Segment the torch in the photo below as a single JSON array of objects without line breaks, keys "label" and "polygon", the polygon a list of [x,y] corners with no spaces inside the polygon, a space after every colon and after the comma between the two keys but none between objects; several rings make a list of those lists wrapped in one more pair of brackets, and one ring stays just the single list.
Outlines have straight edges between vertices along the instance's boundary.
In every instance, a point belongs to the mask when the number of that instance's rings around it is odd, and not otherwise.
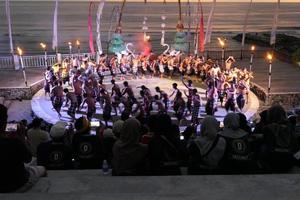
[{"label": "torch", "polygon": [[21,64],[23,74],[24,82],[27,88],[28,85],[27,83],[26,72],[24,67],[23,58],[22,57],[23,53],[22,49],[19,47],[17,47],[17,49],[19,56]]},{"label": "torch", "polygon": [[42,43],[40,43],[41,48],[44,50],[44,54],[45,66],[47,67],[48,66],[47,59],[47,48],[46,44]]}]

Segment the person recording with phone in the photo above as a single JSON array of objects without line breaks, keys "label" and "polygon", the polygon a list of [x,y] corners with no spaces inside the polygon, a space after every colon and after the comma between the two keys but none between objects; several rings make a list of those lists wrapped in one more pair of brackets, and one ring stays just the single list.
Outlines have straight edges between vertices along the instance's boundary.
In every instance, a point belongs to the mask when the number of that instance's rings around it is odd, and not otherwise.
[{"label": "person recording with phone", "polygon": [[39,177],[46,175],[46,171],[44,167],[40,166],[23,165],[26,163],[30,163],[32,159],[31,153],[22,140],[16,138],[12,138],[8,137],[6,131],[8,115],[7,113],[7,109],[4,105],[0,104],[0,164],[0,193],[17,192],[25,192],[30,188],[38,181]]}]

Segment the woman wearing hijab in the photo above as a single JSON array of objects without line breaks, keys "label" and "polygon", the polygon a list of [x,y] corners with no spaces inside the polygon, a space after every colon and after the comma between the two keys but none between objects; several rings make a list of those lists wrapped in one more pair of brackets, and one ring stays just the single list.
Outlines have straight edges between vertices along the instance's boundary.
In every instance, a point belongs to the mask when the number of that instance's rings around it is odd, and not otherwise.
[{"label": "woman wearing hijab", "polygon": [[130,118],[125,121],[121,130],[120,139],[116,141],[113,147],[113,158],[112,162],[113,166],[113,175],[139,175],[143,174],[144,170],[144,162],[146,157],[147,151],[147,146],[139,143],[141,126],[139,121],[134,118]]},{"label": "woman wearing hijab", "polygon": [[203,121],[201,127],[200,137],[194,140],[194,142],[190,145],[189,150],[190,157],[189,164],[189,174],[194,174],[217,173],[218,169],[220,165],[219,165],[224,155],[226,147],[226,142],[224,138],[218,136],[219,127],[219,123],[214,116],[206,116]]},{"label": "woman wearing hijab", "polygon": [[224,129],[218,134],[226,140],[227,147],[223,164],[223,170],[225,170],[225,173],[233,174],[238,173],[247,173],[256,169],[256,165],[253,160],[254,154],[252,151],[252,147],[249,140],[249,133],[248,133],[240,128],[239,119],[239,115],[236,113],[228,113],[224,119]]},{"label": "woman wearing hijab", "polygon": [[264,126],[262,130],[263,136],[263,140],[259,155],[259,159],[260,163],[263,167],[266,172],[284,172],[289,170],[293,167],[294,163],[293,155],[295,152],[296,147],[295,142],[295,135],[294,130],[292,126],[288,120],[285,110],[279,105],[275,105],[268,109],[267,114],[267,125]]}]

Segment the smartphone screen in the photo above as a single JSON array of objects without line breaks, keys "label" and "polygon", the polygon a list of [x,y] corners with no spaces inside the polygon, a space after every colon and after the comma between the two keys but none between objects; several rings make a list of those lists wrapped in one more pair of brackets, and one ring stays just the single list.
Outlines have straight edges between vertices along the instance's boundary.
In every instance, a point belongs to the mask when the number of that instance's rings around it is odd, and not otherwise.
[{"label": "smartphone screen", "polygon": [[19,124],[15,123],[8,123],[6,127],[6,132],[12,132],[17,131],[17,125]]},{"label": "smartphone screen", "polygon": [[182,134],[180,137],[180,140],[184,140],[184,136]]},{"label": "smartphone screen", "polygon": [[90,123],[91,127],[99,127],[100,126],[100,122],[98,121],[93,121],[91,122]]}]

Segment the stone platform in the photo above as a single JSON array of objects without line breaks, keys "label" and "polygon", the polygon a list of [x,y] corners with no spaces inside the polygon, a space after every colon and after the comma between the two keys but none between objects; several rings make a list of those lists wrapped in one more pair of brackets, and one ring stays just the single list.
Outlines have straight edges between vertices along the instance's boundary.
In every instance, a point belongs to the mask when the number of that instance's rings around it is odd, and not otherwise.
[{"label": "stone platform", "polygon": [[[71,119],[67,114],[68,107],[63,107],[61,112],[62,116],[59,120],[58,114],[53,110],[50,98],[45,96],[43,90],[41,90],[34,96],[31,102],[33,112],[39,117],[44,119],[46,121],[53,124],[60,120],[65,121],[70,121]],[[172,93],[172,84],[177,83],[179,88],[182,92],[187,90],[181,82],[170,79],[152,78],[144,78],[142,79],[136,79],[128,80],[134,91],[136,97],[139,97],[139,86],[144,85],[150,89],[153,95],[155,95],[155,87],[158,86],[169,95]],[[251,92],[249,96],[249,101],[243,110],[243,112],[249,120],[255,113],[256,113],[259,107],[259,102],[256,96]],[[202,104],[198,118],[202,119],[205,115],[204,108],[206,102],[205,97],[205,90],[202,88],[197,88],[202,100]],[[222,120],[227,113],[225,109],[219,106],[218,110],[215,114],[216,118],[220,121],[224,121]],[[97,107],[96,114],[92,120],[98,120],[102,118],[102,110],[97,102],[96,107]],[[110,79],[106,78],[104,82],[109,92],[110,92],[111,88]],[[82,112],[78,112],[76,115],[77,118],[86,113],[86,107],[83,107]],[[172,117],[173,122],[176,123],[176,118],[174,115],[174,111],[170,110],[168,112]],[[116,120],[120,117],[120,113],[118,113],[118,116],[114,116],[115,114],[113,110],[112,115],[112,121]],[[117,84],[123,89],[122,81],[118,81]],[[187,119],[190,120],[191,116],[188,116]],[[173,100],[174,96],[170,99]]]},{"label": "stone platform", "polygon": [[43,81],[43,74],[45,70],[44,68],[28,68],[30,69],[26,69],[26,72],[28,85],[26,86],[24,82],[23,74],[21,70],[18,71],[14,70],[1,70],[0,73],[0,97],[5,97],[3,98],[13,100],[16,99],[24,99],[28,100],[32,98],[34,94],[40,90],[43,86],[44,82]]}]

